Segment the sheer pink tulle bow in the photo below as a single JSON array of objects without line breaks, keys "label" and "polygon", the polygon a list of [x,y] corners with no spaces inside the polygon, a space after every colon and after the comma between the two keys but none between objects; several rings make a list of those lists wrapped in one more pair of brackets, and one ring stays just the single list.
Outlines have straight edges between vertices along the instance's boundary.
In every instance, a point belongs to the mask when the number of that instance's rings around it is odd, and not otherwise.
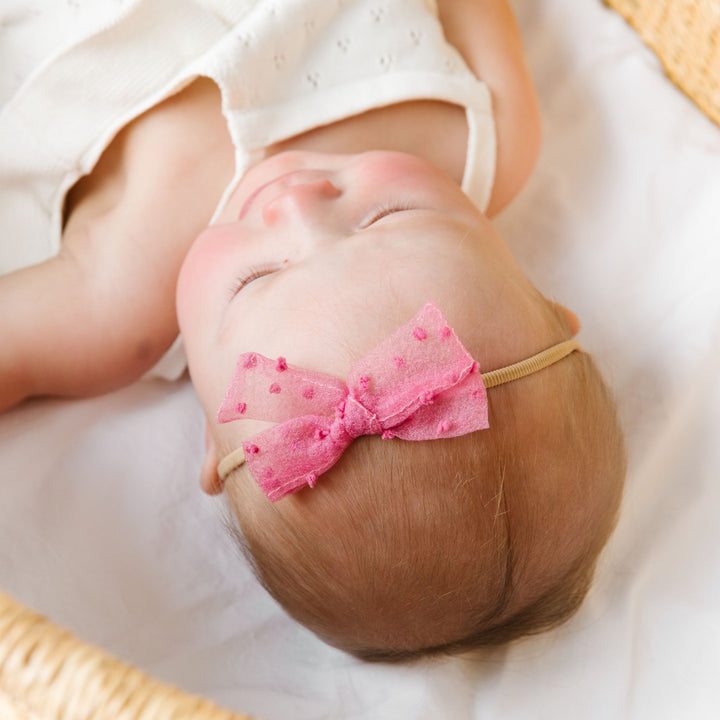
[{"label": "sheer pink tulle bow", "polygon": [[353,440],[362,435],[379,434],[385,439],[396,437],[413,441],[455,437],[488,427],[487,395],[478,366],[434,304],[429,302],[407,323],[383,341],[351,369],[346,383],[333,376],[288,365],[283,357],[273,360],[256,353],[241,354],[229,387],[216,416],[220,423],[241,419],[265,420],[279,424],[258,434],[243,444],[247,463],[252,475],[270,500],[274,501],[307,485],[313,487],[317,478],[335,464]]}]

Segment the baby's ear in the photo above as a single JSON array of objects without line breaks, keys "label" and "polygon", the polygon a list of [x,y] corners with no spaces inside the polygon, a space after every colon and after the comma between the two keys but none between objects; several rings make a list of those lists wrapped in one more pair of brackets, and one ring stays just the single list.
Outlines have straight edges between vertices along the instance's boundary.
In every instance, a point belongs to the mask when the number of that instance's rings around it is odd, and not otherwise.
[{"label": "baby's ear", "polygon": [[206,453],[201,472],[201,487],[204,492],[210,495],[216,495],[221,493],[223,489],[223,485],[217,473],[218,457],[217,448],[209,426],[206,422],[206,431],[205,435],[206,447]]},{"label": "baby's ear", "polygon": [[554,303],[557,309],[564,315],[571,333],[573,337],[578,334],[581,328],[581,323],[578,317],[575,313],[559,303]]}]

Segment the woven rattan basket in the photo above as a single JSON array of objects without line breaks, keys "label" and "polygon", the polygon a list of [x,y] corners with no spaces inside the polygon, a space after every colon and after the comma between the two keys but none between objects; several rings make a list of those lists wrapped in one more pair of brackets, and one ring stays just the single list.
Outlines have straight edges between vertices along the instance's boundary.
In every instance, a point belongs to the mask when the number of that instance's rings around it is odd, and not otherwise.
[{"label": "woven rattan basket", "polygon": [[44,618],[28,610],[0,592],[0,720],[250,720],[248,716],[236,714],[219,708],[207,701],[148,678],[145,674],[76,639]]},{"label": "woven rattan basket", "polygon": [[716,123],[720,126],[720,0],[603,0],[606,4],[618,11],[639,33],[648,46],[657,54],[669,78],[679,87]]}]

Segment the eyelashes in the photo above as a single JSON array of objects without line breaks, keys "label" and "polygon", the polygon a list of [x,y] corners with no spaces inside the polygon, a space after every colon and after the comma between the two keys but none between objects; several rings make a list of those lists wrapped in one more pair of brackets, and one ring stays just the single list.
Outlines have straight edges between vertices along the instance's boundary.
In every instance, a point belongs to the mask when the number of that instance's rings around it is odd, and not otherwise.
[{"label": "eyelashes", "polygon": [[268,275],[278,270],[277,266],[248,267],[247,274],[237,279],[230,290],[230,299],[234,298],[241,290],[252,282],[266,275]]},{"label": "eyelashes", "polygon": [[374,212],[368,219],[363,221],[360,227],[364,229],[370,226],[385,217],[392,214],[411,210],[415,209],[415,206],[405,203],[395,203],[393,204],[383,205],[377,208]]}]

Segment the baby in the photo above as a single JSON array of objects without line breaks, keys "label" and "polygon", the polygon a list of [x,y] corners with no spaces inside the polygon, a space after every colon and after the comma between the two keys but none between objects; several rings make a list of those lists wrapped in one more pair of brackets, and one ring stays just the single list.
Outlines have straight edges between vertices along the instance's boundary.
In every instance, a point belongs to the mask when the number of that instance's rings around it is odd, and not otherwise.
[{"label": "baby", "polygon": [[[122,100],[135,110],[114,108],[115,135],[101,122],[86,132],[87,114],[72,101],[61,107],[92,140],[43,200],[56,157],[30,192],[15,194],[12,212],[39,199],[48,234],[57,220],[57,254],[28,267],[12,256],[0,281],[0,409],[35,394],[81,395],[109,391],[177,357],[179,328],[190,374],[208,419],[207,452],[200,481],[206,493],[224,493],[243,530],[235,534],[261,582],[289,613],[327,642],[367,660],[394,660],[497,644],[556,625],[575,611],[589,587],[596,560],[615,523],[625,470],[623,445],[612,401],[591,359],[570,341],[580,327],[573,313],[543,297],[530,283],[489,220],[524,186],[539,148],[539,117],[512,13],[504,0],[345,2],[295,0],[284,3],[212,3],[212,11],[192,21],[172,12],[163,35],[187,33],[166,52],[197,46],[168,79],[140,91],[149,65],[125,54]],[[158,3],[137,2],[129,12],[55,61],[55,76],[89,48],[121,48],[159,25]],[[0,139],[31,132],[27,104],[48,80],[39,72],[0,114]],[[1,181],[14,188],[33,173],[19,173],[9,148]],[[287,478],[277,484],[262,462],[282,456]],[[560,351],[498,376],[487,374],[554,348]],[[398,412],[392,421],[379,412],[383,390]],[[290,430],[311,416],[311,431]]]}]

